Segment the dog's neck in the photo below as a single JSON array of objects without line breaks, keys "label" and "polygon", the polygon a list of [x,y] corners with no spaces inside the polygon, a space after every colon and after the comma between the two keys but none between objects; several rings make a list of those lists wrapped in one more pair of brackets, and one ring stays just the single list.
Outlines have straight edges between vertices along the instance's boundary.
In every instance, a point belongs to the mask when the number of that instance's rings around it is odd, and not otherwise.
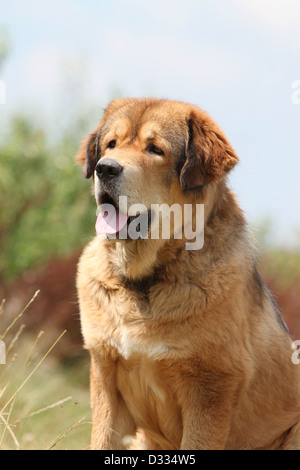
[{"label": "dog's neck", "polygon": [[111,262],[117,275],[124,279],[134,282],[138,282],[144,279],[152,277],[155,272],[176,258],[178,252],[184,249],[185,244],[183,240],[139,240],[126,242],[122,241],[115,242],[109,249]]}]

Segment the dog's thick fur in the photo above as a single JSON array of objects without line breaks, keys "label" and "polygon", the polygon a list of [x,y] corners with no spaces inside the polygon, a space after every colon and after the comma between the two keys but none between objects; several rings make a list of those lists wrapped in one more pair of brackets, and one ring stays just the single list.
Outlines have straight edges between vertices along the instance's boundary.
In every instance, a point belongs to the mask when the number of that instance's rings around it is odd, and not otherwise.
[{"label": "dog's thick fur", "polygon": [[[209,116],[197,107],[185,103],[152,99],[118,99],[109,104],[97,129],[84,140],[77,158],[82,165],[86,177],[93,176],[97,160],[109,157],[121,165],[124,171],[115,187],[112,183],[110,196],[127,195],[129,204],[142,203],[148,208],[153,203],[205,204],[205,233],[204,248],[194,251],[185,249],[185,240],[174,239],[104,240],[97,237],[86,247],[79,264],[77,281],[84,341],[91,354],[91,399],[93,415],[92,449],[121,449],[126,447],[124,436],[135,436],[131,449],[300,449],[300,367],[292,363],[291,340],[270,293],[259,276],[244,217],[234,196],[227,187],[226,176],[238,161],[238,157],[222,132]],[[101,203],[101,186],[95,174],[94,182],[96,200]]]}]

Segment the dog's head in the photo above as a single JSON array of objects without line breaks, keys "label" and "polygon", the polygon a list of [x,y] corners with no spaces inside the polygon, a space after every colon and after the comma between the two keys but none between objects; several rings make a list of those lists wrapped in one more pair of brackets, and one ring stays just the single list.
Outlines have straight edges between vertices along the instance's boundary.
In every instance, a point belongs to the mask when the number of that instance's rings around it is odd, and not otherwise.
[{"label": "dog's head", "polygon": [[[153,99],[116,99],[108,106],[99,125],[95,131],[86,137],[81,146],[76,160],[83,165],[83,171],[86,178],[93,177],[96,201],[98,205],[109,204],[113,205],[119,213],[124,215],[121,223],[137,215],[137,205],[144,207],[149,218],[151,206],[157,204],[185,204],[191,194],[203,194],[203,190],[213,183],[221,181],[237,162],[238,158],[222,131],[208,115],[196,106],[174,101]],[[120,227],[115,225],[112,232],[117,232]]]}]

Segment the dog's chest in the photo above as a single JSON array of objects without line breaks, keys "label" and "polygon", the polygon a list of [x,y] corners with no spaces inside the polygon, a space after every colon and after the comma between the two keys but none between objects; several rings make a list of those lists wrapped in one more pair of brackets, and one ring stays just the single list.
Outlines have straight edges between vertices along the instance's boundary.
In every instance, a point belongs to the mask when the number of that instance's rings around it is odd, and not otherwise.
[{"label": "dog's chest", "polygon": [[161,326],[160,321],[153,313],[155,310],[152,303],[143,296],[138,295],[133,291],[126,289],[122,289],[109,296],[105,295],[107,302],[103,306],[101,314],[102,331],[100,335],[106,344],[114,349],[121,358],[128,360],[138,356],[151,359],[164,359],[170,350],[166,340],[166,335],[164,330]]},{"label": "dog's chest", "polygon": [[106,340],[118,353],[123,359],[128,360],[136,357],[153,358],[161,358],[168,353],[168,347],[162,340],[158,340],[142,335],[133,327],[129,327],[122,325],[124,326],[119,327],[113,336],[108,335]]}]

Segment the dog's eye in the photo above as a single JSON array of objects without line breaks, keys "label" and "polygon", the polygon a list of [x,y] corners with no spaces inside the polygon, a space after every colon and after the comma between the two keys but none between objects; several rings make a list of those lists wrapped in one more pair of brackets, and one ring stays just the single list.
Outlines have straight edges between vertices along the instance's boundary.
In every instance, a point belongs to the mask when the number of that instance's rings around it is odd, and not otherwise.
[{"label": "dog's eye", "polygon": [[163,156],[164,154],[164,152],[158,147],[153,144],[151,144],[147,147],[147,151],[150,153],[153,153],[157,155]]},{"label": "dog's eye", "polygon": [[107,148],[112,149],[116,147],[116,140],[112,140],[108,143]]}]

